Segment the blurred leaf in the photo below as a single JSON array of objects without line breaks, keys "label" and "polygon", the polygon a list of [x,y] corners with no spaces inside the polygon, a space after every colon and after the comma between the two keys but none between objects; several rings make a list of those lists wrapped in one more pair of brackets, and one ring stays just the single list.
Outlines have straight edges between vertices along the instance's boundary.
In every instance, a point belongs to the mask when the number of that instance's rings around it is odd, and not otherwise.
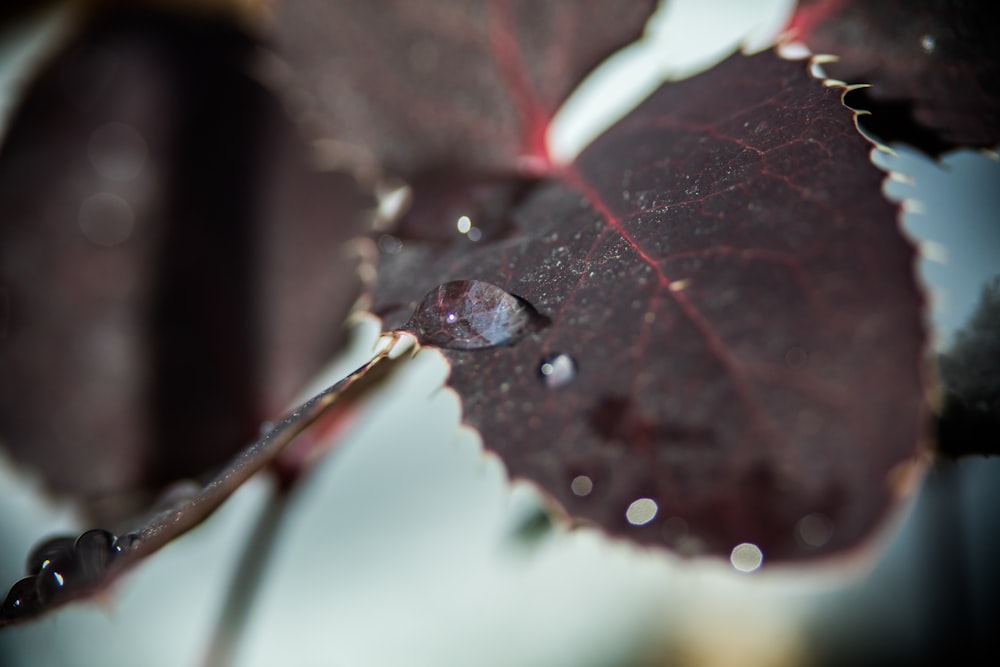
[{"label": "blurred leaf", "polygon": [[789,28],[816,53],[837,55],[838,61],[823,65],[829,76],[851,83],[872,83],[872,88],[852,92],[851,105],[874,112],[861,122],[884,142],[900,141],[912,144],[934,155],[961,146],[993,148],[1000,144],[1000,28],[994,17],[995,4],[989,0],[974,0],[958,3],[945,0],[802,0]]},{"label": "blurred leaf", "polygon": [[0,158],[0,286],[7,312],[0,347],[0,435],[17,458],[41,471],[53,489],[92,500],[116,499],[124,493],[145,492],[218,465],[256,436],[259,422],[284,408],[302,384],[344,341],[343,319],[358,293],[357,261],[343,253],[345,241],[362,232],[364,198],[351,177],[313,172],[304,150],[271,94],[251,77],[256,44],[227,23],[121,10],[97,16],[33,84],[10,128]]}]

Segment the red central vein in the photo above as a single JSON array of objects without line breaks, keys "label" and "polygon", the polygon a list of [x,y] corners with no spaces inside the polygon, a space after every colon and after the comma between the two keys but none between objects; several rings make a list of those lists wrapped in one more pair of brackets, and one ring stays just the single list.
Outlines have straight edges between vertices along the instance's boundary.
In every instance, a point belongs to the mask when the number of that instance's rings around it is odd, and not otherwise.
[{"label": "red central vein", "polygon": [[729,373],[736,385],[737,391],[744,403],[750,407],[753,418],[758,421],[764,435],[785,448],[790,446],[782,431],[772,422],[749,382],[744,366],[730,354],[727,347],[710,324],[684,294],[670,287],[672,281],[665,273],[656,259],[649,255],[625,228],[599,195],[584,180],[575,167],[571,166],[564,173],[567,182],[585,196],[594,208],[637,254],[645,262],[656,271],[659,285],[666,291],[685,316],[703,336],[711,352]]},{"label": "red central vein", "polygon": [[541,161],[544,172],[552,168],[545,138],[549,116],[528,77],[520,49],[516,39],[516,25],[508,0],[494,0],[488,3],[488,32],[494,61],[509,92],[511,102],[523,128],[523,150],[525,155]]}]

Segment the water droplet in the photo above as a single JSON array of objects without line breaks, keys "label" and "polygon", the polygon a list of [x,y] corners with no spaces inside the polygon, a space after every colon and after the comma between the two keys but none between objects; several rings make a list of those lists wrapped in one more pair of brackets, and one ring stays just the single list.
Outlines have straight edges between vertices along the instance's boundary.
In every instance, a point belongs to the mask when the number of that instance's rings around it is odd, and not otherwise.
[{"label": "water droplet", "polygon": [[83,578],[90,578],[104,572],[116,554],[114,544],[116,539],[113,534],[105,530],[93,529],[85,532],[78,538],[75,544],[75,551],[78,569]]},{"label": "water droplet", "polygon": [[593,491],[593,483],[590,477],[583,475],[579,475],[572,480],[571,485],[571,489],[574,494],[578,496],[587,496]]},{"label": "water droplet", "polygon": [[30,575],[37,575],[42,568],[52,557],[65,553],[72,553],[76,540],[74,536],[57,536],[45,540],[34,547],[29,554],[26,563],[26,572]]},{"label": "water droplet", "polygon": [[92,132],[88,144],[88,155],[93,166],[103,177],[110,180],[122,182],[130,180],[137,176],[144,165],[147,155],[147,146],[143,138],[132,126],[119,122],[112,122],[101,126]]},{"label": "water droplet", "polygon": [[554,389],[562,387],[568,384],[575,378],[577,370],[576,364],[573,358],[566,354],[556,353],[545,357],[539,366],[539,375],[544,385],[550,389]]},{"label": "water droplet", "polygon": [[85,237],[91,242],[104,247],[112,247],[126,241],[132,232],[134,223],[134,214],[128,202],[120,196],[105,192],[100,192],[82,201],[78,214],[78,224]]},{"label": "water droplet", "polygon": [[12,585],[0,609],[0,619],[21,617],[26,615],[35,613],[41,610],[41,605],[36,592],[36,576],[29,576],[19,580]]},{"label": "water droplet", "polygon": [[512,343],[522,337],[539,329],[547,323],[547,319],[542,316],[526,301],[492,284],[480,281],[454,281],[442,284],[428,293],[403,329],[413,332],[421,343],[448,349],[472,350],[488,348]]},{"label": "water droplet", "polygon": [[472,227],[471,223],[471,219],[467,215],[463,215],[458,218],[457,223],[457,228],[459,232],[463,234],[467,234]]},{"label": "water droplet", "polygon": [[73,582],[78,570],[78,563],[74,551],[56,553],[43,565],[36,577],[36,591],[38,599],[43,605],[51,601],[64,591],[67,586]]},{"label": "water droplet", "polygon": [[832,523],[828,517],[822,514],[814,513],[802,517],[796,524],[795,530],[797,538],[806,546],[816,548],[824,546],[832,537],[833,529]]},{"label": "water droplet", "polygon": [[921,48],[925,53],[929,54],[933,53],[936,47],[936,39],[932,35],[926,34],[920,38],[920,44]]},{"label": "water droplet", "polygon": [[141,539],[138,534],[130,532],[120,536],[113,542],[113,548],[117,554],[125,553],[136,548],[141,543]]},{"label": "water droplet", "polygon": [[473,227],[468,231],[467,236],[469,240],[475,242],[481,240],[482,236],[481,230],[477,227]]},{"label": "water droplet", "polygon": [[730,558],[731,565],[738,571],[747,573],[755,571],[762,565],[763,559],[763,553],[757,545],[750,543],[742,543],[733,548]]},{"label": "water droplet", "polygon": [[649,498],[641,498],[632,502],[626,511],[626,518],[630,524],[638,526],[645,525],[654,519],[658,510],[657,502]]}]

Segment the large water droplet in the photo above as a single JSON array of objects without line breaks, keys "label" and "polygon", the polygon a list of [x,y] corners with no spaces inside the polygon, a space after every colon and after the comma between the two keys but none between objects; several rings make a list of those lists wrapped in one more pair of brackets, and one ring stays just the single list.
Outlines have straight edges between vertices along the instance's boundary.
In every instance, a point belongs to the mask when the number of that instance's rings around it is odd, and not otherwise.
[{"label": "large water droplet", "polygon": [[575,360],[567,354],[558,353],[547,356],[542,361],[539,367],[539,375],[544,385],[550,389],[554,389],[562,387],[568,384],[575,378],[577,369]]},{"label": "large water droplet", "polygon": [[99,575],[104,572],[117,552],[114,550],[115,536],[106,530],[94,529],[84,533],[76,540],[75,547],[78,568],[83,578],[89,578]]},{"label": "large water droplet", "polygon": [[45,540],[34,547],[29,554],[26,563],[26,572],[30,575],[37,575],[46,563],[56,556],[67,553],[72,554],[76,540],[76,538],[71,536],[57,536]]},{"label": "large water droplet", "polygon": [[30,576],[21,579],[12,585],[0,609],[0,619],[22,617],[26,615],[35,613],[41,610],[41,605],[37,597],[35,576]]},{"label": "large water droplet", "polygon": [[55,598],[74,582],[78,569],[78,564],[73,550],[53,555],[43,566],[36,577],[35,583],[37,596],[41,604],[46,604]]},{"label": "large water droplet", "polygon": [[427,294],[403,329],[413,332],[421,343],[449,349],[471,350],[488,348],[512,343],[522,337],[543,327],[548,322],[528,302],[492,284],[480,281],[454,281],[440,285]]}]

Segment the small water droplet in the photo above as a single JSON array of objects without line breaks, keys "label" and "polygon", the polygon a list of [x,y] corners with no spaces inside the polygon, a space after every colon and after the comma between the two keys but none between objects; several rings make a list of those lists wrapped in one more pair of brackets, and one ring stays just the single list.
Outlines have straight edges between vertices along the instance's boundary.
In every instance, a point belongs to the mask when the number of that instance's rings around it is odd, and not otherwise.
[{"label": "small water droplet", "polygon": [[543,359],[539,367],[539,375],[544,385],[550,389],[554,389],[562,387],[568,384],[575,378],[577,370],[576,364],[573,358],[566,354],[558,353],[547,356]]},{"label": "small water droplet", "polygon": [[463,234],[467,234],[472,227],[471,223],[471,219],[467,215],[463,215],[458,218],[456,226],[459,232]]},{"label": "small water droplet", "polygon": [[70,551],[53,555],[42,567],[36,577],[36,592],[39,600],[42,604],[46,604],[58,596],[73,580],[77,572],[78,565],[75,553]]},{"label": "small water droplet", "polygon": [[593,483],[590,477],[583,475],[579,475],[574,478],[571,483],[571,489],[574,494],[581,497],[589,495],[593,489]]},{"label": "small water droplet", "polygon": [[469,240],[475,242],[481,240],[482,236],[481,230],[477,227],[473,227],[468,231],[467,236]]},{"label": "small water droplet", "polygon": [[75,542],[75,553],[79,572],[86,579],[103,573],[117,553],[114,548],[115,536],[106,530],[95,529],[84,532]]},{"label": "small water droplet", "polygon": [[626,510],[626,517],[629,523],[636,526],[645,525],[654,519],[658,510],[657,502],[649,498],[641,498],[632,502]]},{"label": "small water droplet", "polygon": [[132,232],[134,223],[134,214],[131,207],[126,200],[119,196],[108,192],[100,192],[84,200],[81,204],[78,214],[78,224],[84,236],[94,244],[106,247],[112,247],[121,243],[128,239]]},{"label": "small water droplet", "polygon": [[120,536],[113,542],[113,548],[117,554],[125,553],[136,548],[141,543],[141,539],[138,534],[130,532]]},{"label": "small water droplet", "polygon": [[0,609],[0,619],[21,617],[41,611],[41,605],[36,592],[36,576],[29,576],[19,580],[12,585]]},{"label": "small water droplet", "polygon": [[926,34],[920,37],[920,44],[921,48],[925,53],[929,54],[933,53],[936,47],[936,39],[932,35]]},{"label": "small water droplet", "polygon": [[37,575],[45,564],[54,557],[66,553],[72,553],[76,540],[74,536],[56,536],[45,540],[34,547],[29,554],[26,561],[26,572],[30,575]]},{"label": "small water droplet", "polygon": [[761,550],[757,545],[750,543],[742,543],[733,548],[730,559],[732,565],[737,571],[748,573],[759,569],[763,561],[763,554]]},{"label": "small water droplet", "polygon": [[542,328],[548,322],[527,301],[487,282],[479,281],[454,281],[440,285],[427,294],[403,329],[414,333],[421,343],[448,349],[473,350],[511,344],[526,335]]}]

